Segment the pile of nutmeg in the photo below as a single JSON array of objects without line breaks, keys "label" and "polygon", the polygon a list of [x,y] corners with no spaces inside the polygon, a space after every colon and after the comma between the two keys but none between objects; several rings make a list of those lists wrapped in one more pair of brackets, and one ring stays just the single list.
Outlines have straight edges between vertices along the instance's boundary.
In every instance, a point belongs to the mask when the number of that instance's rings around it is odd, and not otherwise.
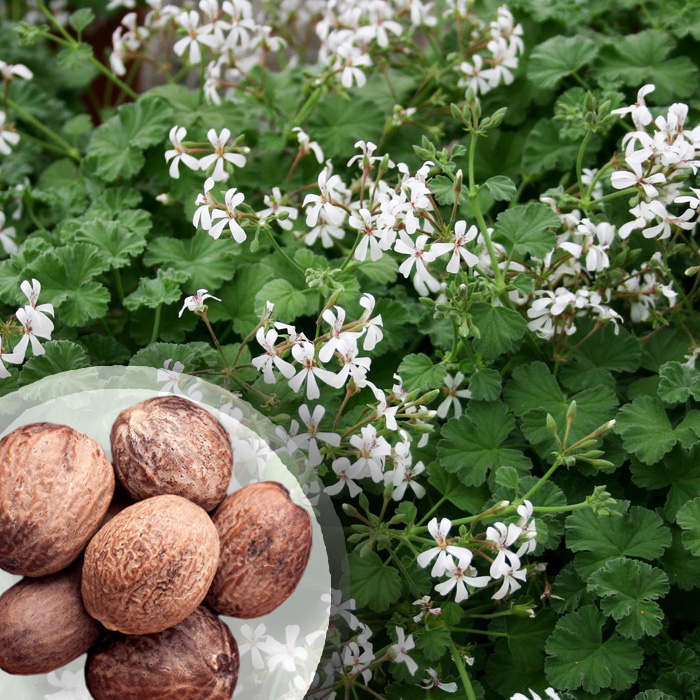
[{"label": "pile of nutmeg", "polygon": [[20,427],[0,440],[0,568],[25,577],[0,597],[0,668],[11,674],[38,674],[54,670],[87,652],[86,683],[95,700],[161,700],[165,698],[229,700],[233,694],[239,671],[239,651],[229,628],[216,614],[250,619],[273,611],[293,593],[307,565],[313,539],[309,513],[291,501],[287,490],[277,482],[254,483],[226,496],[234,466],[229,434],[214,416],[193,402],[180,396],[161,396],[138,403],[120,413],[111,429],[112,466],[99,442],[67,426],[43,422]]}]

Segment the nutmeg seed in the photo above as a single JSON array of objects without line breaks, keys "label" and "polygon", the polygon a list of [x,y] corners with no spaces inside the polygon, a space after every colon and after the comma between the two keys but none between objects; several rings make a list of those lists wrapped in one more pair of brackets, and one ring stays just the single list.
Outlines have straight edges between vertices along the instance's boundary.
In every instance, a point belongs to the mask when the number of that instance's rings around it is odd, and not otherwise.
[{"label": "nutmeg seed", "polygon": [[206,599],[207,603],[219,613],[240,618],[252,618],[267,614],[279,606],[293,593],[303,574],[309,559],[312,543],[312,529],[310,516],[303,508],[293,503],[286,488],[277,482],[268,481],[249,485],[226,497],[211,517],[218,531],[221,545],[219,566]]},{"label": "nutmeg seed", "polygon": [[0,595],[0,667],[8,673],[25,675],[47,673],[64,665],[86,652],[99,638],[102,628],[98,622],[88,615],[84,608],[80,591],[81,581],[80,564],[76,563],[67,570],[40,578],[25,578]]},{"label": "nutmeg seed", "polygon": [[216,507],[224,497],[231,478],[233,459],[229,436],[221,424],[207,411],[190,400],[180,396],[160,396],[141,402],[121,412],[112,427],[111,436],[112,455],[116,474],[132,498],[139,500],[162,494],[175,494],[191,500],[208,511]]},{"label": "nutmeg seed", "polygon": [[231,700],[236,684],[239,670],[239,654],[236,642],[229,629],[214,613],[204,606],[200,607],[177,625],[157,634],[134,636],[112,634],[89,652],[85,670],[87,686],[95,700],[161,700],[166,697],[181,700]]},{"label": "nutmeg seed", "polygon": [[219,538],[215,527],[207,513],[197,505],[179,496],[162,495],[136,503],[119,512],[99,530],[86,549],[83,568],[82,595],[86,610],[106,627],[127,634],[148,634],[160,632],[179,623],[194,611],[204,598],[216,571],[219,555]]},{"label": "nutmeg seed", "polygon": [[0,441],[0,567],[11,573],[27,576],[42,576],[62,570],[77,558],[97,530],[110,502],[115,485],[114,472],[101,446],[90,437],[67,426],[44,422],[27,425],[14,430]]}]

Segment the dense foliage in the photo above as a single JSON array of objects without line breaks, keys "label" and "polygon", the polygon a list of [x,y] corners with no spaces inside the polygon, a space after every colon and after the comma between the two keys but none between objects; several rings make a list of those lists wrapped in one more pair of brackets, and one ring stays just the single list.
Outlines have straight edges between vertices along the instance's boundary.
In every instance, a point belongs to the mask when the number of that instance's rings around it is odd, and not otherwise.
[{"label": "dense foliage", "polygon": [[466,0],[370,0],[261,3],[203,1],[184,10],[153,0],[144,3],[6,3],[0,27],[3,104],[0,113],[0,394],[57,372],[93,365],[129,364],[161,367],[171,387],[181,372],[198,375],[240,394],[279,426],[285,449],[302,455],[342,511],[350,558],[342,597],[334,597],[328,659],[315,679],[314,697],[505,698],[528,689],[584,699],[684,700],[700,693],[700,638],[695,590],[700,584],[700,401],[698,290],[700,279],[697,107],[700,4],[676,0],[470,2]]}]

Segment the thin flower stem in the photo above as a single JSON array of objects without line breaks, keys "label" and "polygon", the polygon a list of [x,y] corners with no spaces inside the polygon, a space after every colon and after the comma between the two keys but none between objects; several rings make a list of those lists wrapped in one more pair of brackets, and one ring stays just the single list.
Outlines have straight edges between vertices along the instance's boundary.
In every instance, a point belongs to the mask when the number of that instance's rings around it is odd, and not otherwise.
[{"label": "thin flower stem", "polygon": [[438,501],[427,513],[422,519],[415,524],[418,526],[420,526],[431,517],[436,510],[447,500],[447,496],[442,496]]},{"label": "thin flower stem", "polygon": [[630,187],[611,193],[600,198],[601,199],[594,200],[594,204],[601,204],[621,196],[630,195],[638,193],[637,187]]},{"label": "thin flower stem", "polygon": [[66,155],[79,162],[81,159],[79,151],[49,128],[43,124],[11,99],[8,97],[8,104],[12,110],[16,112],[23,120],[30,124],[44,135],[51,139],[63,149]]},{"label": "thin flower stem", "polygon": [[476,133],[472,132],[470,141],[468,167],[469,198],[476,220],[485,242],[494,274],[497,288],[500,293],[504,288],[503,273],[499,267],[498,262],[488,229],[478,202],[478,194],[479,190],[475,182],[474,162],[475,160],[476,144],[478,137]]},{"label": "thin flower stem", "polygon": [[156,307],[155,311],[153,327],[150,343],[152,344],[156,342],[159,334],[159,329],[161,317],[161,313],[162,305],[160,304]]},{"label": "thin flower stem", "polygon": [[[582,178],[582,167],[585,150],[591,135],[592,131],[589,129],[586,133],[579,148],[576,163],[576,171],[579,188],[579,193],[583,193],[584,189]],[[589,197],[590,193],[588,193],[586,197],[581,199],[583,204],[585,202],[584,206],[587,206],[589,202]]]},{"label": "thin flower stem", "polygon": [[286,262],[300,273],[300,274],[305,275],[305,270],[285,253],[272,233],[269,226],[264,226],[264,230],[265,230],[273,245],[280,254],[286,261]]},{"label": "thin flower stem", "polygon": [[24,139],[34,142],[42,148],[56,154],[56,155],[73,157],[71,153],[70,155],[65,149],[26,132],[15,129],[16,132]]},{"label": "thin flower stem", "polygon": [[121,302],[123,303],[125,296],[123,284],[120,272],[118,268],[114,268],[113,272],[118,295]]},{"label": "thin flower stem", "polygon": [[452,657],[457,668],[468,700],[476,700],[476,696],[461,656],[456,646],[452,640],[450,640],[450,649]]}]

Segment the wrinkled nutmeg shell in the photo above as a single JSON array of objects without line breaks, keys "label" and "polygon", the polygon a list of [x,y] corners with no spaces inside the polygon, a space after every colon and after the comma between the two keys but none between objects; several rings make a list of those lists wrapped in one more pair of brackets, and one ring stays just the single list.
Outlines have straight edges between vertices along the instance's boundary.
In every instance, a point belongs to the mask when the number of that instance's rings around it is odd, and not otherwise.
[{"label": "wrinkled nutmeg shell", "polygon": [[239,618],[252,618],[267,614],[279,606],[293,593],[303,574],[309,559],[312,543],[312,529],[310,516],[303,508],[293,503],[286,488],[277,482],[268,481],[249,485],[226,497],[211,517],[218,531],[221,545],[219,566],[205,601],[219,613]]},{"label": "wrinkled nutmeg shell", "polygon": [[80,589],[81,582],[80,565],[76,564],[67,570],[41,578],[23,579],[0,596],[0,667],[8,673],[24,675],[47,673],[68,663],[86,652],[99,638],[102,628],[98,622],[88,615],[83,606]]},{"label": "wrinkled nutmeg shell", "polygon": [[162,396],[143,401],[121,412],[112,427],[111,436],[112,457],[117,476],[133,499],[140,500],[162,494],[175,494],[188,499],[209,511],[216,507],[224,497],[231,478],[233,460],[231,444],[228,434],[221,424],[207,411],[188,399],[178,396]]},{"label": "wrinkled nutmeg shell", "polygon": [[97,530],[110,502],[115,484],[114,472],[101,446],[90,437],[64,425],[42,422],[20,427],[0,440],[0,567],[11,573],[27,576],[44,576],[64,569],[77,558]]},{"label": "wrinkled nutmeg shell", "polygon": [[136,636],[112,634],[90,651],[85,668],[87,686],[95,700],[162,700],[167,697],[182,700],[230,700],[235,688],[239,671],[239,655],[237,645],[228,627],[208,608],[200,606],[182,622],[160,633]]},{"label": "wrinkled nutmeg shell", "polygon": [[207,513],[197,505],[179,496],[162,495],[136,503],[119,512],[99,530],[86,549],[83,567],[82,596],[87,612],[109,629],[128,634],[148,634],[160,632],[179,623],[194,611],[204,598],[216,571],[219,555],[219,539],[216,529]]}]

